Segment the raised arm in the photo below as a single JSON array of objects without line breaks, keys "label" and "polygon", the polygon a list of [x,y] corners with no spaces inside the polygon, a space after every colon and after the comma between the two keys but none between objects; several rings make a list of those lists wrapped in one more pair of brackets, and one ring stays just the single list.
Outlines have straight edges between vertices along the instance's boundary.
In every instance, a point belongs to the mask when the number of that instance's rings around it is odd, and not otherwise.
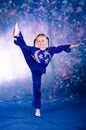
[{"label": "raised arm", "polygon": [[50,51],[51,55],[54,55],[55,53],[59,53],[63,51],[67,52],[68,54],[70,52],[72,48],[75,48],[80,46],[81,45],[81,41],[80,43],[78,43],[70,45],[63,45],[55,47],[50,47]]},{"label": "raised arm", "polygon": [[68,54],[71,50],[70,45],[59,45],[61,46],[54,47],[50,47],[49,50],[50,54],[53,55],[56,53],[61,53],[63,51],[67,52]]}]

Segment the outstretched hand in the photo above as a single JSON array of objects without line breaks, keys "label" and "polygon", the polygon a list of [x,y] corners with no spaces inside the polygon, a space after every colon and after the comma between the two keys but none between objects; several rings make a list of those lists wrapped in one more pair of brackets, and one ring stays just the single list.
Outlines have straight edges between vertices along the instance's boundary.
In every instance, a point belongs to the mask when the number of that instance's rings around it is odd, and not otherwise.
[{"label": "outstretched hand", "polygon": [[77,43],[70,46],[70,48],[74,48],[78,47],[83,43],[81,42],[79,43]]}]

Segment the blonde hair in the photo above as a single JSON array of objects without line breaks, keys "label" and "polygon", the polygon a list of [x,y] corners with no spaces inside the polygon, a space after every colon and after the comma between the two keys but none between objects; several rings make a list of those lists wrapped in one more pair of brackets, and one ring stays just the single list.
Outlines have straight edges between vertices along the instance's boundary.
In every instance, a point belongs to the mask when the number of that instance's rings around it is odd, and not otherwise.
[{"label": "blonde hair", "polygon": [[44,34],[38,34],[34,40],[34,48],[35,46],[36,41],[39,36],[43,36],[47,38],[46,39],[48,40],[48,49],[49,47],[49,38]]}]

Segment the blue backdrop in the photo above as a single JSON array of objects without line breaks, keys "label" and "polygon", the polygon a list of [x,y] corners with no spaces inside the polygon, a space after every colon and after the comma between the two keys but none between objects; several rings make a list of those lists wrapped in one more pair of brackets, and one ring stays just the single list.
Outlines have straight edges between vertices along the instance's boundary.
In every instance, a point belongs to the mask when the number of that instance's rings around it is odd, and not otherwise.
[{"label": "blue backdrop", "polygon": [[18,103],[27,103],[32,101],[32,83],[31,74],[29,69],[24,59],[20,49],[15,45],[13,43],[12,31],[16,22],[19,24],[20,29],[22,32],[27,45],[33,45],[33,41],[37,34],[41,33],[45,33],[50,39],[50,46],[55,46],[67,44],[72,44],[82,40],[82,45],[78,48],[72,50],[71,53],[67,54],[64,52],[54,56],[52,60],[47,69],[47,74],[42,77],[42,102],[49,101],[57,101],[58,103],[71,102],[75,102],[86,101],[86,61],[85,63],[86,57],[86,4],[86,0],[52,0],[54,1],[48,0],[19,0],[21,1],[13,0],[5,0],[7,1],[2,0],[0,3],[0,103],[10,102],[13,103],[17,102]]}]

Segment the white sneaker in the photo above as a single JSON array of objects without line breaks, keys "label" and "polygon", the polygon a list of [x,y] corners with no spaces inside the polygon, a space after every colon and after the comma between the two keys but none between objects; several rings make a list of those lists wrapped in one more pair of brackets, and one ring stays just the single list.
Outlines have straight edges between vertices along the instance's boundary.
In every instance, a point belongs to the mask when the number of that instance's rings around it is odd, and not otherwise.
[{"label": "white sneaker", "polygon": [[20,29],[19,31],[18,23],[16,23],[13,31],[13,36],[19,36],[19,35]]},{"label": "white sneaker", "polygon": [[40,109],[36,109],[35,115],[36,117],[40,117],[41,116]]}]

